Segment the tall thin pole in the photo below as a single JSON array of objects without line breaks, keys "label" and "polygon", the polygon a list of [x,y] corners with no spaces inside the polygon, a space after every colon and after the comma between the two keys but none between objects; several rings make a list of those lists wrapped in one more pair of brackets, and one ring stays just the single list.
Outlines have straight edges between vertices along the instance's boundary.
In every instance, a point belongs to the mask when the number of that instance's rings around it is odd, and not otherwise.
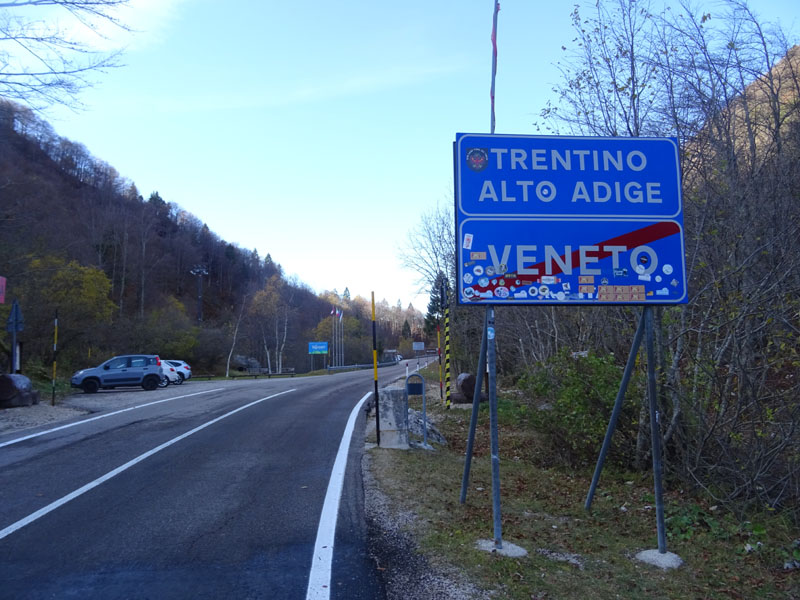
[{"label": "tall thin pole", "polygon": [[498,14],[500,9],[499,0],[494,0],[493,25],[491,38],[493,52],[492,61],[492,72],[490,93],[491,111],[490,133],[495,134],[495,84],[497,68],[497,32]]},{"label": "tall thin pole", "polygon": [[374,386],[375,409],[376,413],[376,438],[377,444],[380,448],[380,418],[379,401],[378,382],[377,359],[377,343],[376,326],[375,309],[374,290],[371,297],[372,299],[372,323],[373,345]]},{"label": "tall thin pole", "polygon": [[465,458],[465,462],[462,480],[462,485],[460,499],[460,503],[464,504],[466,500],[468,484],[470,476],[471,465],[480,403],[480,397],[486,363],[487,345],[488,309],[485,314],[477,371],[476,382],[473,397],[472,411]]},{"label": "tall thin pole", "polygon": [[502,542],[501,507],[499,464],[499,443],[496,382],[496,356],[495,333],[495,312],[494,307],[490,305],[487,323],[486,335],[487,341],[487,360],[489,367],[489,386],[491,461],[494,531],[495,548],[502,549]]},{"label": "tall thin pole", "polygon": [[345,363],[344,358],[344,334],[343,313],[343,309],[340,315],[339,319],[340,335],[340,366],[344,366]]},{"label": "tall thin pole", "polygon": [[614,405],[607,430],[596,466],[590,488],[585,501],[585,510],[590,510],[593,499],[616,426],[628,385],[633,371],[645,328],[646,312],[643,311],[634,339],[624,371],[623,376]]},{"label": "tall thin pole", "polygon": [[439,323],[437,323],[437,343],[438,365],[439,374],[440,392],[440,401],[444,402],[443,401],[443,388],[442,365],[441,333]]},{"label": "tall thin pole", "polygon": [[[490,418],[491,463],[492,479],[494,534],[495,548],[502,549],[501,504],[499,466],[499,442],[496,385],[496,356],[495,333],[495,311],[493,306],[487,306],[486,331],[487,345],[486,349],[488,372]],[[498,15],[500,8],[499,1],[495,0],[494,5],[492,34],[491,38],[493,50],[491,88],[491,122],[490,133],[495,134],[495,85],[497,66],[497,29]]]},{"label": "tall thin pole", "polygon": [[56,309],[54,317],[54,331],[53,354],[52,384],[52,390],[51,405],[55,407],[55,398],[56,378],[57,356],[58,323],[58,309]]},{"label": "tall thin pole", "polygon": [[657,409],[655,362],[653,310],[652,306],[646,306],[643,311],[646,318],[646,325],[645,342],[647,351],[648,389],[649,407],[651,430],[651,441],[657,526],[658,551],[662,554],[666,553],[666,540],[662,480],[661,443],[661,435],[659,419],[659,413]]},{"label": "tall thin pole", "polygon": [[203,319],[202,285],[202,278],[204,275],[208,276],[208,269],[203,265],[195,265],[190,272],[197,277],[198,286],[197,291],[197,319],[198,323],[202,323]]},{"label": "tall thin pole", "polygon": [[450,361],[450,331],[449,308],[449,301],[447,291],[447,284],[442,284],[442,301],[444,308],[445,340],[445,371],[444,375],[445,379],[445,408],[449,409],[451,404],[451,384]]}]

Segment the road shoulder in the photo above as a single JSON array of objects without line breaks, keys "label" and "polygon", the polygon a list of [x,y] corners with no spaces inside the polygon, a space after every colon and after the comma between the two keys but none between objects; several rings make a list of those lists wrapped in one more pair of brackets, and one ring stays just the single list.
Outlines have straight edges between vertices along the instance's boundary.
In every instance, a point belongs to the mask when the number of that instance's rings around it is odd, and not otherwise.
[{"label": "road shoulder", "polygon": [[419,549],[416,538],[422,526],[414,513],[405,511],[382,490],[380,483],[391,476],[391,457],[382,454],[396,451],[376,448],[364,452],[362,460],[362,470],[365,498],[365,513],[367,524],[370,553],[384,582],[387,600],[404,600],[408,598],[446,600],[472,600],[489,599],[489,595],[467,581],[463,574],[454,567],[437,560],[435,564]]}]

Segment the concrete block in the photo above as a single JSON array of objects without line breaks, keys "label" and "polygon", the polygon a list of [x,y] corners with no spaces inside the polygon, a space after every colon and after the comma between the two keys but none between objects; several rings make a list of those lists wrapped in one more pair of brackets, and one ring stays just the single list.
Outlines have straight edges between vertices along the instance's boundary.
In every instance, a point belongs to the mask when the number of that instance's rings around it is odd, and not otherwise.
[{"label": "concrete block", "polygon": [[379,391],[379,400],[381,447],[385,448],[408,449],[407,409],[404,389],[384,389]]}]

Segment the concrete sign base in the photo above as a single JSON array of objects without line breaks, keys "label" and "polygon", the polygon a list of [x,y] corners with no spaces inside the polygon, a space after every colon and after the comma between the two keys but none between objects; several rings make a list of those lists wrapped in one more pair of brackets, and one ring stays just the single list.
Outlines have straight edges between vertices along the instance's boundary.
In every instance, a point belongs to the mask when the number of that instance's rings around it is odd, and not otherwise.
[{"label": "concrete sign base", "polygon": [[677,555],[670,552],[661,553],[656,549],[651,550],[645,550],[635,555],[635,558],[640,561],[657,567],[666,570],[674,569],[679,567],[683,564],[683,560]]}]

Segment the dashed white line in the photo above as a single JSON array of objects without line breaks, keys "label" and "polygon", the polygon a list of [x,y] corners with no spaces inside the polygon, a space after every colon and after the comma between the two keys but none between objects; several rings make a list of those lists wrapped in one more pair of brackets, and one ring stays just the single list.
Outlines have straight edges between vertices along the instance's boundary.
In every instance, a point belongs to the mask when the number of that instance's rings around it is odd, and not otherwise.
[{"label": "dashed white line", "polygon": [[106,413],[79,421],[63,425],[0,443],[0,448],[61,430],[73,427],[97,420],[105,418],[129,411],[173,400],[181,399],[222,390],[223,388],[212,389],[155,401],[122,409],[108,413]]},{"label": "dashed white line", "polygon": [[265,401],[287,393],[295,391],[295,389],[290,389],[249,403],[222,415],[164,443],[144,453],[89,483],[1,530],[0,531],[0,540],[16,531],[89,491],[151,456],[172,445],[234,414]]}]

